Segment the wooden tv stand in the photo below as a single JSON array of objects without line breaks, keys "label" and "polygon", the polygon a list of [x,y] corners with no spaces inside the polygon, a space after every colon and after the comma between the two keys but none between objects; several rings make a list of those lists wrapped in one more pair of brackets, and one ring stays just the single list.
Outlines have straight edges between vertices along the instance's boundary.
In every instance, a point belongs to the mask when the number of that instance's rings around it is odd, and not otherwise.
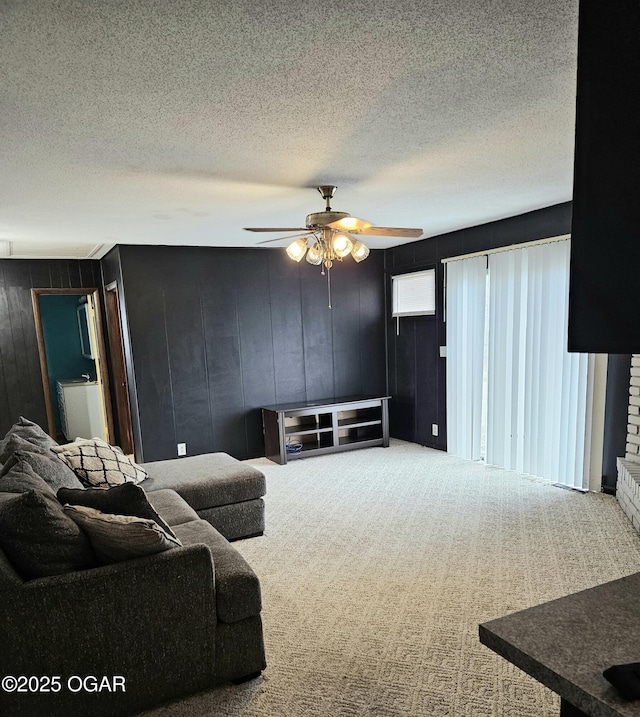
[{"label": "wooden tv stand", "polygon": [[354,396],[301,403],[278,404],[262,408],[266,458],[280,464],[286,464],[288,460],[366,447],[389,445],[388,409],[389,396]]}]

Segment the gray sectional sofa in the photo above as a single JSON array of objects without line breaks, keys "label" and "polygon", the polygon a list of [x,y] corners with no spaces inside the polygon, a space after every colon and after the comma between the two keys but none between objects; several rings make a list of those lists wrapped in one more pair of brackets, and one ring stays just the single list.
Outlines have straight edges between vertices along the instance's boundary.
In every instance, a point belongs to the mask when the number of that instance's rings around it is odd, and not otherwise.
[{"label": "gray sectional sofa", "polygon": [[[5,552],[0,553],[0,676],[33,678],[24,684],[25,691],[0,690],[0,714],[15,717],[55,717],[131,715],[154,705],[228,681],[241,681],[257,676],[266,667],[262,629],[260,584],[254,571],[227,539],[263,532],[264,476],[222,453],[145,465],[150,477],[143,484],[149,502],[183,545],[155,554],[90,568],[30,579],[22,578]],[[0,475],[0,505],[16,498],[15,481],[6,493]],[[114,675],[123,679],[126,690],[113,681]],[[232,475],[234,466],[239,470],[236,482]],[[97,677],[84,684],[77,679]],[[60,677],[51,684],[44,677]]]}]

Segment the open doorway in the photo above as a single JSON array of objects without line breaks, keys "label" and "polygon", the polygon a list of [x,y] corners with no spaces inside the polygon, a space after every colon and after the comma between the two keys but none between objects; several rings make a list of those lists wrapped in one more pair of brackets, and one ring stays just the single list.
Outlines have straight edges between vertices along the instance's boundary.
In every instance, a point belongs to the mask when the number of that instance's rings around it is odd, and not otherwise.
[{"label": "open doorway", "polygon": [[110,443],[115,443],[105,346],[100,311],[98,289],[70,288],[66,289],[31,289],[49,434],[58,441],[74,441],[77,437],[90,438],[98,437]]}]

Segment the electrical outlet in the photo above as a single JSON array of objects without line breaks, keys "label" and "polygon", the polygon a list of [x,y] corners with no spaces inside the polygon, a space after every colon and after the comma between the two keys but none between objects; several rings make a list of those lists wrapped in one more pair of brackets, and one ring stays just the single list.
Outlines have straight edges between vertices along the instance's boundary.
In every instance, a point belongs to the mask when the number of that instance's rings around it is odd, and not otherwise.
[{"label": "electrical outlet", "polygon": [[438,436],[438,424],[432,424],[432,435],[434,436]]},{"label": "electrical outlet", "polygon": [[186,456],[187,452],[186,443],[178,443],[177,446],[177,455],[180,456]]}]

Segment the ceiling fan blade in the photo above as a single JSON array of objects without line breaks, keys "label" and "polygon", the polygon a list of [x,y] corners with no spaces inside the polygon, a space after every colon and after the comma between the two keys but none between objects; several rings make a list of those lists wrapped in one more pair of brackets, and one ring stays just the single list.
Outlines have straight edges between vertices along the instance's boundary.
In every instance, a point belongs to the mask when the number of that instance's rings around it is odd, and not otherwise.
[{"label": "ceiling fan blade", "polygon": [[302,231],[306,231],[306,227],[304,228],[299,227],[291,228],[266,228],[262,227],[258,228],[249,228],[245,227],[244,229],[248,231],[257,232],[283,232]]},{"label": "ceiling fan blade", "polygon": [[349,232],[350,231],[361,231],[372,226],[371,223],[356,217],[346,217],[330,223],[326,226],[336,229]]},{"label": "ceiling fan blade", "polygon": [[389,237],[402,237],[415,238],[419,237],[423,234],[423,230],[419,228],[407,228],[385,227],[376,227],[370,226],[359,231],[358,233],[363,235]]},{"label": "ceiling fan blade", "polygon": [[291,241],[303,237],[309,237],[313,235],[308,231],[302,234],[285,236],[263,241],[257,242],[256,245],[258,245],[280,241],[286,240],[287,241]]}]

